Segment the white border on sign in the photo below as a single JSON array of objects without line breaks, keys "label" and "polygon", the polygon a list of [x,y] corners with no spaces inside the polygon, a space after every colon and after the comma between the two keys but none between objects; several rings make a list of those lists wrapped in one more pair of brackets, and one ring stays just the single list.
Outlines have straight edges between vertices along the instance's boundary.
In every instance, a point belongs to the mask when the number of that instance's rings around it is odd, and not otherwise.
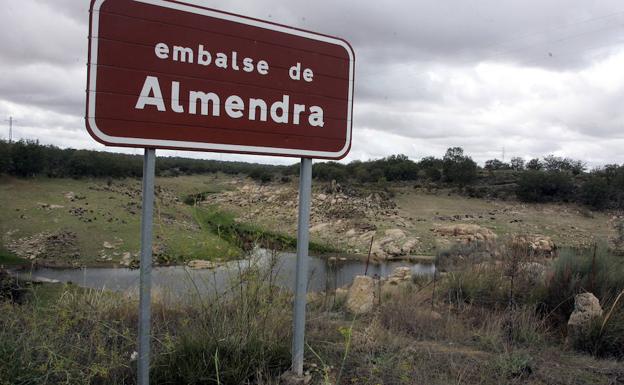
[{"label": "white border on sign", "polygon": [[207,150],[249,153],[303,157],[342,158],[350,148],[352,125],[352,115],[354,63],[354,54],[350,46],[343,40],[257,20],[249,19],[231,14],[218,12],[185,4],[168,2],[163,0],[133,0],[138,2],[212,17],[294,35],[338,45],[343,47],[349,55],[349,79],[347,125],[347,133],[344,147],[336,152],[312,151],[308,150],[268,147],[236,145],[153,139],[132,138],[111,136],[100,131],[96,124],[95,110],[96,102],[96,89],[99,19],[99,11],[102,5],[107,0],[95,0],[92,11],[98,13],[98,18],[92,16],[90,60],[88,92],[89,96],[89,104],[87,110],[87,117],[90,128],[94,135],[103,141],[112,144],[152,147],[169,147],[193,150]]}]

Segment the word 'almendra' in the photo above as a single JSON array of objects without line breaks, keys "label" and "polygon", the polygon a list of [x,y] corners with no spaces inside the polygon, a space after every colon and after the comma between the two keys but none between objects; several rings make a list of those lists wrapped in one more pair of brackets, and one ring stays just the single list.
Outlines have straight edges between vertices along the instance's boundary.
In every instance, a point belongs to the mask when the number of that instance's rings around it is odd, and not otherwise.
[{"label": "word 'almendra'", "polygon": [[[269,106],[265,100],[257,98],[249,98],[247,104],[240,96],[234,95],[228,96],[222,104],[219,95],[212,92],[194,91],[189,91],[187,113],[193,115],[197,114],[216,117],[221,116],[222,107],[229,118],[237,119],[246,116],[249,121],[267,121],[269,116],[273,122],[280,124],[288,124],[289,120],[294,125],[299,125],[302,113],[307,115],[308,124],[313,127],[324,127],[323,110],[320,106],[311,106],[306,110],[306,105],[293,103],[291,112],[290,95],[283,95],[282,100],[276,101]],[[159,112],[167,112],[159,80],[156,76],[147,76],[136,104],[135,109],[143,110],[147,106],[154,106]],[[180,101],[180,83],[176,81],[171,81],[171,97],[170,110],[176,113],[185,113],[185,107]]]}]

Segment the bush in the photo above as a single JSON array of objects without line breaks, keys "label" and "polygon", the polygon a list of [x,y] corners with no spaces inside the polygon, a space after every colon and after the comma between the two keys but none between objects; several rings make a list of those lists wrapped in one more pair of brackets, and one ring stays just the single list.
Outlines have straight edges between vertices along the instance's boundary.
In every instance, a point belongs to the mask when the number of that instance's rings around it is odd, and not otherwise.
[{"label": "bush", "polygon": [[571,177],[567,174],[559,172],[528,171],[522,174],[518,181],[518,185],[516,190],[516,194],[521,201],[528,202],[551,202],[568,201],[572,197],[574,189]]},{"label": "bush", "polygon": [[273,175],[268,171],[263,168],[255,168],[249,173],[249,177],[253,179],[262,183],[267,183],[271,181],[273,177]]},{"label": "bush", "polygon": [[574,296],[579,293],[587,291],[592,293],[603,303],[611,298],[615,298],[624,288],[624,259],[610,253],[605,245],[601,245],[594,249],[561,249],[559,258],[554,262],[553,271],[546,283],[546,295],[544,299],[544,303],[548,312],[553,312],[553,316],[561,322],[566,322],[574,308]]},{"label": "bush", "polygon": [[592,176],[581,186],[579,196],[581,203],[596,209],[602,209],[608,206],[610,202],[610,195],[611,193],[609,185],[605,179],[597,176]]},{"label": "bush", "polygon": [[[618,303],[613,303],[609,306],[605,306],[605,315],[594,319],[591,324],[587,333],[581,333],[575,336],[574,340],[571,341],[573,347],[579,351],[583,351],[602,358],[609,358],[624,359],[624,304],[620,302]],[[609,313],[609,311],[614,304],[613,312]],[[605,320],[607,313],[609,318]]]},{"label": "bush", "polygon": [[506,307],[509,303],[509,298],[508,281],[503,275],[499,268],[483,266],[458,272],[449,273],[448,277],[446,291],[447,297],[450,301],[459,305],[464,304],[468,304],[495,308]]},{"label": "bush", "polygon": [[483,241],[475,241],[467,244],[461,243],[453,243],[450,247],[439,250],[436,256],[436,268],[441,271],[450,271],[468,268],[480,263],[491,260],[491,254],[487,243]]}]

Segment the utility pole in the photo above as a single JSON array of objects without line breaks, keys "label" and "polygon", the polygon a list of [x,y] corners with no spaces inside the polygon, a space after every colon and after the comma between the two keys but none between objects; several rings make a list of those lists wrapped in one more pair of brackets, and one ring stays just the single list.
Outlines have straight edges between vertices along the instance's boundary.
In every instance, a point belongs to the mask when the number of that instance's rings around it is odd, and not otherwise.
[{"label": "utility pole", "polygon": [[13,119],[11,115],[8,120],[4,120],[9,122],[9,143],[13,142],[12,141],[12,131]]},{"label": "utility pole", "polygon": [[505,162],[505,148],[503,145],[502,150],[502,162]]}]

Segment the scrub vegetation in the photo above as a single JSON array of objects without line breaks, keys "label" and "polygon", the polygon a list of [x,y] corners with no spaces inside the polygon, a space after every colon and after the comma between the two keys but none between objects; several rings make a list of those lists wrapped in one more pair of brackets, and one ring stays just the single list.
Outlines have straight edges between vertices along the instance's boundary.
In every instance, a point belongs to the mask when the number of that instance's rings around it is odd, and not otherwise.
[{"label": "scrub vegetation", "polygon": [[[612,274],[605,266],[621,271],[624,263],[604,250],[572,250],[548,269],[544,281],[533,281],[531,275],[513,268],[530,259],[531,255],[511,251],[507,246],[501,246],[501,258],[484,266],[465,264],[439,276],[435,296],[430,277],[422,277],[390,295],[383,296],[373,313],[357,316],[348,312],[342,302],[330,300],[337,294],[329,292],[316,297],[308,306],[306,365],[312,384],[514,384],[617,384],[623,376],[624,308],[611,294],[624,289],[621,275]],[[155,295],[153,307],[153,345],[152,379],[154,384],[278,384],[280,376],[290,366],[291,294],[275,286],[271,266],[254,265],[234,276],[225,293],[209,297],[188,294],[186,301],[178,301],[167,292]],[[0,305],[0,384],[135,384],[137,302],[135,293],[114,293],[65,285],[27,287],[24,301],[20,303],[4,300]],[[565,341],[565,320],[572,310],[565,302],[586,287],[593,277],[601,278],[601,303],[609,311],[595,321],[595,329],[582,340]]]}]

